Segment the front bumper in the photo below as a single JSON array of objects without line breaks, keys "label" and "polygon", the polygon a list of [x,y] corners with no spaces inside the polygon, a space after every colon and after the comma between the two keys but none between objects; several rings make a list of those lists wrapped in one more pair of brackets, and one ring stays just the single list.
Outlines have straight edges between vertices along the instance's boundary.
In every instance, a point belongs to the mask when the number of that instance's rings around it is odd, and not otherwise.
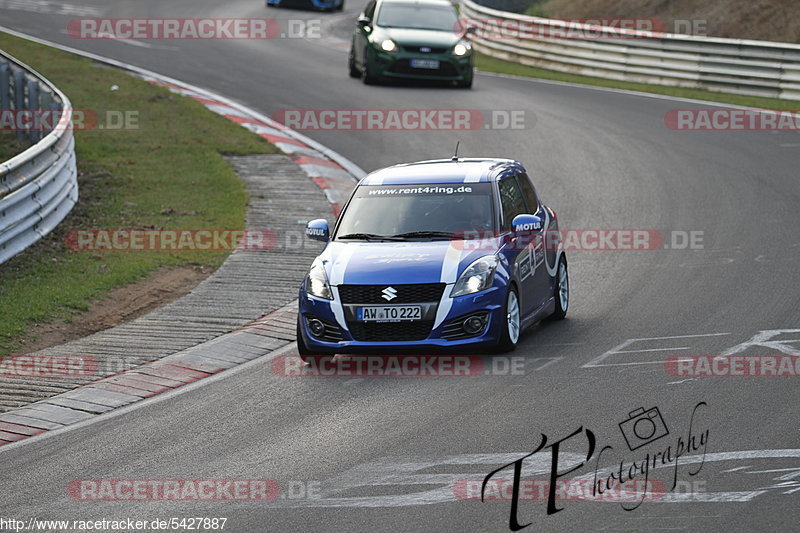
[{"label": "front bumper", "polygon": [[[372,48],[369,59],[371,70],[376,76],[401,79],[422,79],[444,81],[466,81],[471,79],[473,75],[473,53],[462,56],[456,56],[448,52],[439,54],[431,53],[425,54],[406,50],[401,47],[395,52],[386,52]],[[439,60],[439,69],[426,69],[411,67],[411,59]]]},{"label": "front bumper", "polygon": [[[359,340],[359,336],[353,332],[359,327],[353,320],[346,318],[350,315],[343,304],[335,299],[331,301],[310,296],[301,287],[299,298],[300,330],[306,345],[310,350],[328,353],[347,353],[384,352],[388,350],[449,349],[487,349],[496,346],[500,339],[505,318],[503,314],[505,294],[503,288],[496,286],[483,292],[451,299],[448,295],[453,285],[448,285],[445,290],[443,299],[433,309],[434,315],[440,305],[445,305],[445,298],[451,306],[443,321],[435,326],[431,325],[426,335],[422,334],[419,340]],[[454,335],[455,324],[465,318],[478,314],[485,316],[486,324],[480,333],[473,335],[466,333]],[[307,318],[316,318],[338,329],[334,335],[322,335],[328,339],[342,338],[336,342],[311,335],[307,324]]]}]

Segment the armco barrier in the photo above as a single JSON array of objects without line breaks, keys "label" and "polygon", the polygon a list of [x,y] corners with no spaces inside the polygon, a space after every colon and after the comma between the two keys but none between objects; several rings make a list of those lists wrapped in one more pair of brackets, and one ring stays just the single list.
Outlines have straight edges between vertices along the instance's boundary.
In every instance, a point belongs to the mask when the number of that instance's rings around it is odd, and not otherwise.
[{"label": "armco barrier", "polygon": [[[478,30],[472,37],[474,48],[489,56],[522,64],[558,71],[618,80],[704,89],[712,91],[757,96],[800,100],[800,45],[763,41],[715,38],[672,34],[639,32],[632,30],[599,27],[570,23],[569,28],[575,28],[600,37],[589,39],[553,39],[565,22],[500,11],[481,6],[470,0],[462,0],[461,17]],[[511,29],[506,32],[501,28],[504,22]],[[492,37],[499,30],[503,38]]]},{"label": "armco barrier", "polygon": [[[13,117],[14,123],[24,125],[15,127],[17,138],[33,143],[27,150],[0,165],[0,265],[55,229],[78,200],[77,174],[73,132],[71,120],[72,110],[70,100],[51,83],[27,66],[0,51],[0,112]],[[48,132],[39,121],[41,116],[40,110],[60,112],[60,118]],[[19,120],[25,110],[33,111],[31,120]]]}]

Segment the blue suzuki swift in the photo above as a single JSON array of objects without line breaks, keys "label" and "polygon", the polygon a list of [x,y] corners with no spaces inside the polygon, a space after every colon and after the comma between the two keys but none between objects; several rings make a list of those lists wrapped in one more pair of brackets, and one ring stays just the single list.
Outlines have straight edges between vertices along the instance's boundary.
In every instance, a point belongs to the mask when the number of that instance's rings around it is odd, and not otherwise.
[{"label": "blue suzuki swift", "polygon": [[324,218],[308,222],[307,237],[327,243],[300,288],[297,333],[298,352],[303,359],[338,353],[378,353],[390,350],[452,348],[514,350],[524,328],[547,317],[562,319],[567,311],[569,296],[567,261],[561,245],[555,212],[541,202],[523,166],[514,160],[453,158],[392,166],[367,175],[358,184],[332,232]]}]

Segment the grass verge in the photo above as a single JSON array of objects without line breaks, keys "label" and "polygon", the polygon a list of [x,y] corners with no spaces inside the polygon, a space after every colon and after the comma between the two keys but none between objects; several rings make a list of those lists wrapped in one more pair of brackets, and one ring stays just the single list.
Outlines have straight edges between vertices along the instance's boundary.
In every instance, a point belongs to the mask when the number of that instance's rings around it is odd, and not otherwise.
[{"label": "grass verge", "polygon": [[482,53],[476,53],[475,66],[482,71],[541,79],[612,88],[708,101],[749,107],[778,110],[797,110],[800,101],[728,94],[698,89],[674,87],[612,80],[608,79],[559,72],[536,67],[532,67],[494,58]]},{"label": "grass verge", "polygon": [[221,154],[278,153],[274,146],[236,124],[205,109],[201,104],[112,68],[105,67],[90,60],[0,33],[0,48],[36,69],[69,96],[75,110],[92,110],[103,124],[108,111],[126,113],[137,122],[127,122],[129,127],[115,130],[95,128],[75,132],[81,201],[53,233],[18,256],[0,266],[0,354],[13,353],[21,348],[20,339],[32,324],[72,318],[75,314],[88,309],[91,301],[114,288],[130,284],[163,267],[197,265],[218,267],[229,253],[224,251],[138,252],[75,252],[66,247],[64,236],[68,230],[133,228],[158,229],[240,229],[244,226],[247,198],[243,185]]},{"label": "grass verge", "polygon": [[12,133],[4,132],[0,132],[0,163],[6,161],[24,151],[28,147],[27,143],[24,143],[16,139],[16,136]]}]

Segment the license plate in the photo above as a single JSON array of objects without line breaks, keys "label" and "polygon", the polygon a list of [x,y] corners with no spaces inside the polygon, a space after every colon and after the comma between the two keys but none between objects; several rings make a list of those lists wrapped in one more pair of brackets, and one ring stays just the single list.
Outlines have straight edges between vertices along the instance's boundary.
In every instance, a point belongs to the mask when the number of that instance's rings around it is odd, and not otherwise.
[{"label": "license plate", "polygon": [[421,306],[365,306],[356,308],[356,317],[358,321],[367,322],[393,322],[421,320],[422,310]]},{"label": "license plate", "polygon": [[429,69],[440,69],[440,60],[424,59],[410,59],[410,65],[412,68]]}]

